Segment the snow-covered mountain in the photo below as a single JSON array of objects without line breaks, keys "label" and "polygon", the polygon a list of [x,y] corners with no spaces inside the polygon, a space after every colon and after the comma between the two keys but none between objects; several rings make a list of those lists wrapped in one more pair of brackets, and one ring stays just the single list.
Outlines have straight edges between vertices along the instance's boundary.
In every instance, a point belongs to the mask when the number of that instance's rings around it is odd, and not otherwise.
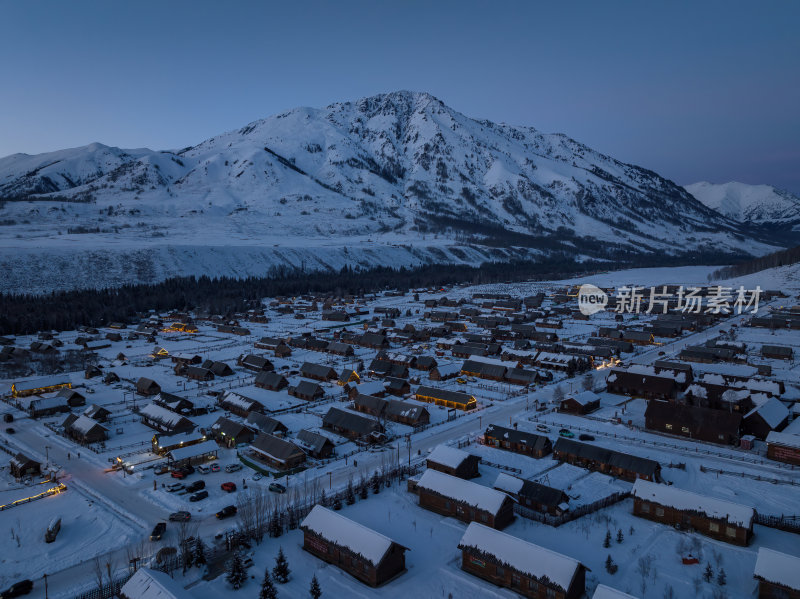
[{"label": "snow-covered mountain", "polygon": [[[321,109],[299,108],[258,121],[187,148],[173,151],[125,150],[97,144],[33,156],[17,154],[0,159],[0,278],[7,288],[45,290],[52,279],[57,287],[116,284],[128,281],[148,281],[201,269],[209,274],[261,274],[272,264],[285,263],[323,268],[349,264],[416,264],[422,262],[477,262],[561,251],[577,256],[604,257],[622,251],[670,253],[703,249],[761,254],[774,249],[743,234],[739,224],[706,207],[685,190],[653,172],[615,160],[565,136],[468,118],[429,94],[402,91],[336,104]],[[41,284],[30,281],[31,268],[45,268]]]},{"label": "snow-covered mountain", "polygon": [[800,225],[800,198],[791,194],[768,185],[750,185],[737,182],[714,184],[707,182],[698,182],[684,187],[688,192],[705,205],[731,219],[743,223],[761,226],[766,225]]}]

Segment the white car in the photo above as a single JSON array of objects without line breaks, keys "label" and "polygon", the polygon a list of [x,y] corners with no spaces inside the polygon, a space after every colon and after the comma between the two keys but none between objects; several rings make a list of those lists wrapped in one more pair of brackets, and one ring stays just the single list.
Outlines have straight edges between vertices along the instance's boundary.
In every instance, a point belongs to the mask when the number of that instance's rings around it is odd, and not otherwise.
[{"label": "white car", "polygon": [[209,474],[211,471],[210,467],[205,465],[201,465],[197,467],[197,471],[201,474]]},{"label": "white car", "polygon": [[182,483],[176,482],[175,483],[171,483],[165,486],[165,489],[169,492],[175,492],[184,489],[184,485]]},{"label": "white car", "polygon": [[242,470],[242,465],[238,463],[232,463],[234,464],[229,464],[225,466],[225,471],[228,473],[236,472],[237,471]]}]

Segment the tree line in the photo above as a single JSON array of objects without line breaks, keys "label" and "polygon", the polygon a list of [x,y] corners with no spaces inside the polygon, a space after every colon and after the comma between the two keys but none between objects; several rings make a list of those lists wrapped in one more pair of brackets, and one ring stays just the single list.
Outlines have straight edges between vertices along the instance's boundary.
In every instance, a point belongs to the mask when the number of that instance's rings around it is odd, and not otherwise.
[{"label": "tree line", "polygon": [[713,272],[709,277],[712,280],[726,279],[750,274],[772,268],[794,264],[800,262],[800,245],[787,249],[774,252],[770,254],[721,268]]}]

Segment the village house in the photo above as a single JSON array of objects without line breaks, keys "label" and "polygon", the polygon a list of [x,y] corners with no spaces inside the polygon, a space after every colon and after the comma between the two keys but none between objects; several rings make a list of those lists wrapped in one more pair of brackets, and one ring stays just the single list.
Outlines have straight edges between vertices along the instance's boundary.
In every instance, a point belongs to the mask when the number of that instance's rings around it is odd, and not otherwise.
[{"label": "village house", "polygon": [[587,390],[579,393],[569,395],[560,402],[558,410],[565,413],[584,415],[596,410],[600,408],[600,397],[591,390]]},{"label": "village house", "polygon": [[338,408],[331,407],[323,418],[323,428],[327,429],[354,440],[358,440],[368,442],[374,442],[383,437],[384,430],[381,424],[374,419],[349,412]]},{"label": "village house", "polygon": [[288,380],[282,375],[276,372],[261,371],[257,374],[254,383],[255,386],[264,389],[274,391],[278,391],[289,386]]},{"label": "village house", "polygon": [[164,455],[176,449],[201,443],[207,440],[206,434],[198,430],[189,432],[170,434],[154,434],[151,440],[151,445],[153,453],[160,455]]},{"label": "village house", "polygon": [[107,408],[93,404],[84,409],[83,415],[93,419],[99,422],[104,422],[110,417],[111,413]]},{"label": "village house", "polygon": [[630,481],[641,479],[656,481],[660,478],[660,464],[652,460],[561,437],[556,442],[553,448],[553,458],[577,466],[597,471]]},{"label": "village house", "polygon": [[210,370],[214,375],[216,377],[221,377],[232,376],[234,373],[233,369],[226,363],[219,361],[205,360],[201,365],[202,368]]},{"label": "village house", "polygon": [[161,392],[161,386],[150,378],[142,377],[137,380],[136,387],[136,391],[139,395],[148,396],[154,396]]},{"label": "village house", "polygon": [[478,467],[481,460],[479,456],[473,455],[459,449],[442,444],[436,447],[428,456],[426,462],[427,468],[439,471],[449,475],[464,479],[469,479],[481,476]]},{"label": "village house", "polygon": [[315,401],[324,397],[325,392],[321,385],[315,382],[303,379],[301,379],[297,384],[289,386],[287,391],[289,395],[305,401]]},{"label": "village house", "polygon": [[353,383],[358,384],[360,381],[360,377],[358,373],[354,370],[348,368],[344,368],[340,374],[337,380],[337,385],[344,386]]},{"label": "village house", "polygon": [[133,575],[120,589],[120,599],[187,599],[189,595],[182,585],[167,574],[158,570],[140,567]]},{"label": "village house", "polygon": [[41,473],[41,464],[33,459],[28,457],[22,453],[16,453],[11,459],[9,463],[10,474],[17,479],[23,478],[27,476],[39,476]]},{"label": "village house", "polygon": [[238,365],[255,372],[270,371],[274,371],[274,366],[272,362],[264,357],[253,354],[239,356],[237,363]]},{"label": "village house", "polygon": [[279,437],[284,437],[288,432],[288,428],[281,422],[275,418],[263,414],[258,412],[250,412],[246,419],[246,423],[249,427],[261,432],[273,435]]},{"label": "village house", "polygon": [[317,459],[325,459],[330,457],[335,452],[335,445],[329,438],[317,432],[304,429],[299,432],[296,437],[295,442],[302,449],[310,456]]},{"label": "village house", "polygon": [[793,358],[793,350],[791,347],[765,344],[761,348],[761,357],[771,359],[792,360]]},{"label": "village house", "polygon": [[411,392],[410,385],[408,381],[404,379],[395,377],[387,376],[384,380],[385,389],[387,394],[393,395],[399,397],[403,397]]},{"label": "village house", "polygon": [[377,397],[382,397],[386,395],[385,385],[383,381],[366,381],[368,382],[354,383],[349,383],[345,385],[345,391],[350,399],[353,400],[359,395],[371,395]]},{"label": "village house", "polygon": [[759,547],[753,575],[758,582],[758,599],[800,599],[800,557],[779,552],[766,547]]},{"label": "village house", "polygon": [[615,368],[611,370],[606,380],[607,390],[610,393],[640,397],[647,399],[675,399],[677,392],[677,383],[675,378],[646,374],[634,371],[629,371]]},{"label": "village house", "polygon": [[752,507],[746,506],[680,489],[674,486],[656,483],[644,480],[637,480],[634,484],[632,492],[634,500],[633,514],[637,516],[684,529],[692,530],[720,541],[746,546],[752,537],[755,511]]},{"label": "village house", "polygon": [[649,430],[715,443],[735,445],[739,442],[742,417],[740,413],[662,401],[650,401],[647,406],[645,412],[645,427]]},{"label": "village house", "polygon": [[508,525],[514,518],[513,507],[514,501],[507,495],[497,490],[431,469],[427,469],[415,484],[419,497],[419,506],[446,516],[454,517],[465,522],[480,522],[494,528],[501,529]]},{"label": "village house", "polygon": [[210,381],[215,379],[214,373],[209,369],[198,366],[190,365],[177,364],[175,368],[175,374],[180,376],[181,375],[186,376],[188,379],[198,381]]},{"label": "village house", "polygon": [[522,506],[543,513],[547,513],[554,516],[559,516],[569,509],[568,503],[569,498],[562,490],[553,488],[536,482],[515,477],[505,473],[499,473],[493,487],[510,495]]},{"label": "village house", "polygon": [[458,363],[450,363],[448,364],[438,364],[431,369],[429,373],[429,378],[434,381],[443,381],[458,377],[461,373],[462,364]]},{"label": "village house", "polygon": [[778,399],[771,397],[743,416],[742,423],[742,433],[752,435],[761,440],[765,440],[770,432],[775,431],[779,432],[783,430],[788,423],[790,412],[788,408]]},{"label": "village house", "polygon": [[502,587],[509,588],[515,593],[531,599],[578,599],[585,594],[585,567],[578,561],[505,533],[493,529],[473,521],[467,528],[458,545],[462,552],[462,570]]},{"label": "village house", "polygon": [[376,587],[394,578],[405,571],[405,553],[408,549],[385,536],[320,505],[316,505],[301,523],[300,527],[304,534],[303,549],[321,559],[338,567],[369,586]]},{"label": "village house", "polygon": [[363,394],[357,394],[354,400],[353,409],[379,418],[384,418],[391,421],[416,427],[428,424],[430,420],[430,415],[424,407],[409,402],[397,400],[390,400]]},{"label": "village house", "polygon": [[220,417],[210,426],[210,431],[211,435],[217,443],[229,448],[233,448],[238,445],[251,443],[255,437],[255,433],[247,426],[239,422],[224,417]]},{"label": "village house", "polygon": [[306,460],[306,455],[300,447],[289,441],[264,433],[260,433],[256,439],[252,442],[249,448],[248,455],[259,461],[271,467],[281,471],[295,468],[301,465]]},{"label": "village house", "polygon": [[300,375],[307,378],[323,382],[336,380],[338,376],[333,368],[309,362],[304,362],[300,369]]},{"label": "village house", "polygon": [[541,458],[551,453],[552,445],[549,437],[514,428],[509,428],[494,424],[490,424],[484,432],[483,441],[485,445],[510,451],[537,458]]},{"label": "village house", "polygon": [[416,392],[416,400],[428,403],[432,403],[449,408],[453,408],[467,411],[477,408],[477,403],[475,397],[466,393],[447,390],[426,386],[420,386]]},{"label": "village house", "polygon": [[23,381],[18,381],[12,384],[11,391],[12,397],[17,398],[24,397],[57,391],[63,388],[71,388],[71,383],[66,375],[54,375]]},{"label": "village house", "polygon": [[219,399],[219,406],[224,409],[245,419],[251,412],[264,412],[264,406],[260,402],[233,391],[225,391]]},{"label": "village house", "polygon": [[767,457],[773,460],[795,465],[800,467],[800,435],[792,434],[784,432],[776,432],[772,431],[766,436],[767,448]]},{"label": "village house", "polygon": [[139,410],[139,414],[144,424],[158,431],[165,433],[173,433],[190,432],[194,430],[195,424],[187,418],[160,406],[151,403]]},{"label": "village house", "polygon": [[108,430],[99,423],[88,416],[70,414],[62,424],[65,434],[79,443],[84,444],[100,442],[105,441],[108,437]]}]

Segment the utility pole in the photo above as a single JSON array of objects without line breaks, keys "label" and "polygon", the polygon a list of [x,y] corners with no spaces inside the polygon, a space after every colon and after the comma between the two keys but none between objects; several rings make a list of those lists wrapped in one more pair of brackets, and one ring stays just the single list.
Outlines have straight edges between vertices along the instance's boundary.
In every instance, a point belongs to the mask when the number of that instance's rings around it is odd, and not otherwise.
[{"label": "utility pole", "polygon": [[47,575],[46,572],[43,576],[45,585],[45,599],[48,599],[48,590]]}]

